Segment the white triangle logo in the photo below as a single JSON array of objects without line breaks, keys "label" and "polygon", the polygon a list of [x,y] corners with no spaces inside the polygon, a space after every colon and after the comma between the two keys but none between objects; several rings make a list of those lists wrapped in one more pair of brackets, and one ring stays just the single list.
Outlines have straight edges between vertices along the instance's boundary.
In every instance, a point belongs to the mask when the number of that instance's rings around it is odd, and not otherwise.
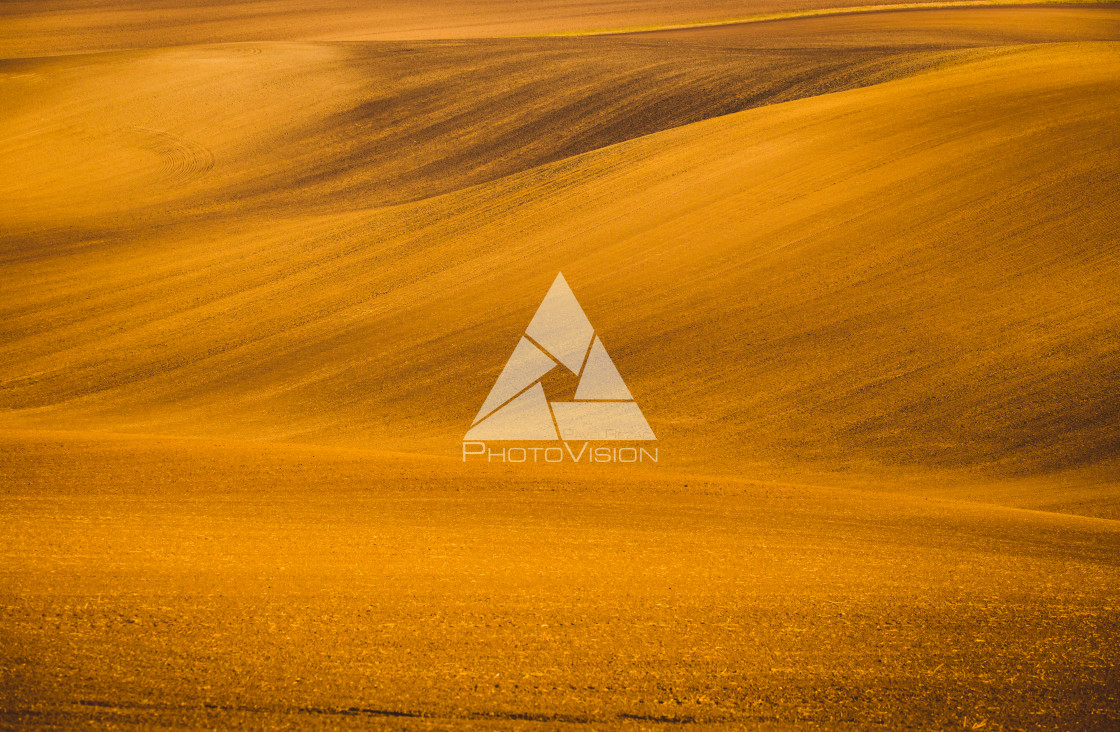
[{"label": "white triangle logo", "polygon": [[[464,440],[656,440],[655,436],[563,276],[559,273],[483,404]],[[547,401],[540,379],[557,366],[563,366],[580,378],[573,401]]]}]

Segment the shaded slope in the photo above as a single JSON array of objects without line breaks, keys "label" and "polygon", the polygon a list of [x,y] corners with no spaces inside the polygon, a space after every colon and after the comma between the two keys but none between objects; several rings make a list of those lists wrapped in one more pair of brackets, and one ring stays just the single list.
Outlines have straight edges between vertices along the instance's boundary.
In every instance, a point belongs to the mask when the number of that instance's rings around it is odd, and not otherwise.
[{"label": "shaded slope", "polygon": [[955,32],[947,32],[943,49],[883,46],[809,50],[743,48],[730,38],[718,42],[639,38],[544,39],[428,44],[281,44],[216,46],[12,62],[0,66],[8,112],[0,120],[0,231],[11,234],[69,225],[95,229],[141,227],[183,216],[298,207],[302,212],[374,207],[436,195],[653,132],[757,106],[879,82],[977,52],[954,49]]},{"label": "shaded slope", "polygon": [[98,248],[5,266],[3,294],[3,422],[309,440],[452,453],[555,271],[563,270],[660,440],[665,463],[705,470],[930,470],[983,467],[1000,475],[1035,475],[1067,469],[1115,470],[1120,296],[1116,250],[1120,56],[1112,44],[1080,44],[1011,51],[993,59],[882,85],[759,109],[671,130],[449,195],[380,211],[205,224],[155,233],[130,255],[104,256]]},{"label": "shaded slope", "polygon": [[133,238],[124,232],[192,217],[276,209],[327,212],[404,202],[451,191],[635,137],[740,110],[879,82],[994,51],[993,46],[1026,42],[1120,38],[1119,11],[1100,8],[1014,8],[869,14],[871,32],[843,17],[741,25],[692,31],[573,39],[533,39],[403,44],[237,44],[2,62],[0,76],[5,112],[0,118],[0,232],[25,251],[32,240],[58,246],[57,228],[69,226],[64,238]]}]

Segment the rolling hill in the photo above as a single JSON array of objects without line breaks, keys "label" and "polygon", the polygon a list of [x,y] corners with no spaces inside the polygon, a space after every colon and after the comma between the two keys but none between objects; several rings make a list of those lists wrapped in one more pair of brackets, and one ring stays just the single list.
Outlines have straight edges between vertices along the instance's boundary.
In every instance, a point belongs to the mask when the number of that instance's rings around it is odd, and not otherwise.
[{"label": "rolling hill", "polygon": [[[28,727],[572,728],[851,729],[1115,729],[1120,491],[1120,10],[1105,4],[868,10],[803,3],[390,4],[75,0],[57,8],[20,0],[0,7],[0,619],[0,725]],[[462,463],[460,441],[558,271],[563,273],[657,437],[658,462],[632,466]]]},{"label": "rolling hill", "polygon": [[[557,81],[591,73],[588,66],[556,64],[578,46],[506,49],[492,57],[473,44],[384,55],[479,57],[468,109],[449,109],[412,74],[393,90],[427,117],[394,97],[376,102],[355,69],[389,62],[345,46],[281,46],[237,60],[249,47],[221,47],[99,56],[76,69],[59,60],[57,91],[39,95],[15,126],[48,108],[50,123],[8,138],[9,161],[48,149],[60,159],[50,171],[11,164],[6,199],[2,381],[6,425],[291,440],[450,453],[471,416],[555,272],[563,269],[672,456],[669,464],[685,469],[885,473],[964,470],[1008,478],[1113,468],[1116,377],[1115,192],[1114,46],[1103,41],[957,49],[853,51],[861,61],[769,62],[762,72],[771,84],[739,113],[718,114],[753,100],[722,79],[754,69],[720,27],[712,40],[624,40],[613,44],[618,67],[600,66],[588,86],[644,77],[592,106],[570,104],[585,88]],[[523,93],[543,100],[535,108],[505,95],[502,70],[518,64],[535,74]],[[648,66],[647,49],[698,56],[690,74]],[[835,93],[783,100],[856,83],[846,74],[905,78]],[[158,127],[158,111],[173,98],[184,111],[171,130]],[[211,124],[231,93],[242,99],[227,127]],[[107,120],[101,131],[70,135],[71,118]],[[354,158],[365,129],[374,129],[368,158]],[[167,72],[181,85],[161,91],[154,82]],[[555,99],[532,90],[560,86]]]}]

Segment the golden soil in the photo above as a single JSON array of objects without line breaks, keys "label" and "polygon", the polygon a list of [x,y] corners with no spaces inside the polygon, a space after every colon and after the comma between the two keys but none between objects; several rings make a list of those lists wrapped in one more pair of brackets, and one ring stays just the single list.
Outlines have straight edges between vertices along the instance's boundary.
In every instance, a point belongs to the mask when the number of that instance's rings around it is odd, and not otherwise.
[{"label": "golden soil", "polygon": [[[1114,728],[1120,721],[1116,692],[1120,489],[1120,10],[1100,5],[898,10],[607,35],[506,38],[513,34],[675,24],[821,6],[578,5],[386,6],[358,13],[347,5],[118,3],[78,3],[48,14],[40,3],[7,3],[0,17],[0,395],[0,723],[16,726],[597,726]],[[659,439],[655,466],[462,464],[461,437],[558,270],[564,273]]]}]

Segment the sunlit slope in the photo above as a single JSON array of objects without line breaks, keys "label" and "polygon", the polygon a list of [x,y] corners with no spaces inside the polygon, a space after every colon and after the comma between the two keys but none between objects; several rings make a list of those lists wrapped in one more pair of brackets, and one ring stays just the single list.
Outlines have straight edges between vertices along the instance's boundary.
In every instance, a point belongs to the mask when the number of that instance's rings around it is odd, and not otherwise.
[{"label": "sunlit slope", "polygon": [[[865,0],[753,0],[748,4],[732,0],[657,0],[638,3],[630,0],[592,0],[588,2],[493,0],[481,3],[462,0],[391,0],[373,3],[321,0],[300,3],[295,0],[218,0],[202,3],[185,0],[69,0],[60,3],[41,0],[9,0],[0,5],[0,57],[31,57],[70,53],[222,42],[257,41],[469,38],[575,32],[707,22],[787,13],[830,11],[854,6],[865,7],[876,5]],[[924,5],[926,0],[881,4]]]},{"label": "sunlit slope", "polygon": [[49,433],[0,433],[0,648],[7,686],[0,696],[0,725],[129,726],[365,728],[382,720],[394,728],[560,729],[582,721],[599,729],[723,722],[717,729],[867,728],[983,728],[1114,729],[1117,716],[1115,683],[1120,523],[973,504],[748,480],[697,480],[598,466],[555,473],[552,467],[463,465],[456,460],[304,446]]},{"label": "sunlit slope", "polygon": [[764,466],[839,469],[980,467],[1017,475],[1107,465],[1116,458],[1120,259],[1116,253],[1120,56],[1111,44],[1074,44],[1008,51],[996,58],[864,89],[762,108],[660,133],[448,195],[384,210],[313,216],[280,207],[264,216],[152,231],[117,248],[90,244],[57,257],[39,253],[5,264],[2,296],[3,423],[321,441],[451,454],[556,272],[562,269],[658,436],[665,464],[717,471]]},{"label": "sunlit slope", "polygon": [[1081,5],[1041,5],[1021,6],[996,4],[964,8],[924,8],[915,10],[866,12],[799,18],[781,21],[734,23],[631,33],[632,38],[690,41],[744,49],[833,49],[882,47],[919,49],[1068,41],[1115,40],[1120,32],[1120,7],[1104,3]]}]

